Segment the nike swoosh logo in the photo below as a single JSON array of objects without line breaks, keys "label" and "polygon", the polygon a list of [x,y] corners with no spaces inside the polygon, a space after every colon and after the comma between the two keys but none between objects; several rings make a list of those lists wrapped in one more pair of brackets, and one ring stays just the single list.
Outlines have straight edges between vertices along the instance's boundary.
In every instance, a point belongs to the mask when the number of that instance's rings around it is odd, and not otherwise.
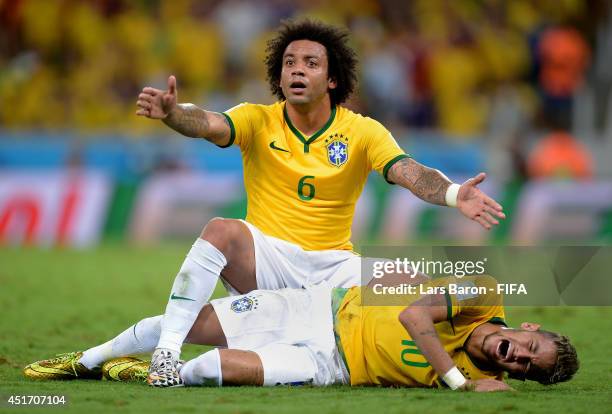
[{"label": "nike swoosh logo", "polygon": [[[142,364],[143,361],[127,361],[120,364],[114,366],[109,369],[108,374],[109,377],[120,381],[125,380],[129,380],[131,376],[135,373],[128,371],[135,366]],[[125,375],[120,374],[125,371]]]},{"label": "nike swoosh logo", "polygon": [[29,368],[38,373],[57,374],[70,374],[74,375],[74,372],[66,370],[55,368],[50,367],[46,367],[38,365],[39,366],[31,367]]},{"label": "nike swoosh logo", "polygon": [[122,378],[118,375],[126,368],[124,363],[119,365],[115,366],[114,366],[108,371],[108,375],[109,377],[114,379],[121,380]]},{"label": "nike swoosh logo", "polygon": [[195,301],[195,299],[188,298],[186,297],[178,296],[173,293],[172,294],[170,299],[172,300],[174,299],[178,300],[182,300]]},{"label": "nike swoosh logo", "polygon": [[289,153],[291,152],[285,149],[280,148],[275,145],[275,141],[272,141],[269,145],[272,149]]}]

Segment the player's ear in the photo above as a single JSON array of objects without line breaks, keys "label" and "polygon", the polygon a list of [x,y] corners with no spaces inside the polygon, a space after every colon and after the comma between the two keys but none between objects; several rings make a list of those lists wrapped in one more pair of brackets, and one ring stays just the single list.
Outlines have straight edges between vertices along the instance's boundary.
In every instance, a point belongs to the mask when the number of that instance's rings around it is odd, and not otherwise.
[{"label": "player's ear", "polygon": [[540,324],[528,322],[523,322],[521,325],[521,329],[534,332],[539,330],[541,326]]},{"label": "player's ear", "polygon": [[328,89],[335,89],[337,86],[337,81],[335,79],[331,78],[329,78],[328,81]]}]

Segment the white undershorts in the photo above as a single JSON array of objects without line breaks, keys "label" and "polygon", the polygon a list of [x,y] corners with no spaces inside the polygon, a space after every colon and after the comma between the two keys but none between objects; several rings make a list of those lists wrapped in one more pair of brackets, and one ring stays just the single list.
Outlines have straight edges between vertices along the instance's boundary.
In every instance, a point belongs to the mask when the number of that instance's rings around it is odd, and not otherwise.
[{"label": "white undershorts", "polygon": [[347,384],[349,377],[337,349],[334,337],[331,304],[331,286],[326,283],[301,289],[256,290],[244,295],[227,297],[211,301],[226,338],[228,348],[255,351],[262,361],[264,372],[264,385],[307,384],[322,386],[338,383]]},{"label": "white undershorts", "polygon": [[[361,256],[346,250],[332,250],[308,251],[295,244],[270,236],[266,235],[255,226],[245,221],[240,220],[250,229],[254,242],[257,289],[274,290],[285,288],[299,288],[320,283],[326,280],[332,287],[351,287],[368,283],[361,280]],[[222,280],[230,295],[240,294],[222,279]]]}]

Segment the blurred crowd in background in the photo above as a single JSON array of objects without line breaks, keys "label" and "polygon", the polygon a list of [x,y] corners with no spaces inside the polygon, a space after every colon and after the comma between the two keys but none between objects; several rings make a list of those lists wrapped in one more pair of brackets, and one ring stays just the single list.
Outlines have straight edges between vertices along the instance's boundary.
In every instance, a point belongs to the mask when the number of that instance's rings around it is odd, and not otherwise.
[{"label": "blurred crowd in background", "polygon": [[[163,88],[170,73],[178,76],[180,98],[219,112],[244,101],[263,103],[272,102],[264,71],[265,44],[283,18],[312,17],[347,27],[360,60],[360,87],[347,106],[384,122],[399,138],[408,129],[434,129],[451,138],[467,140],[485,136],[518,146],[522,137],[534,128],[570,131],[600,136],[611,130],[612,36],[609,2],[605,0],[337,0],[257,0],[0,0],[0,125],[7,129],[75,129],[81,131],[115,131],[136,136],[147,136],[159,126],[133,116],[137,94],[145,84]],[[588,154],[581,154],[574,169],[580,177],[590,174]],[[548,145],[563,148],[568,145],[556,135]],[[569,152],[587,152],[579,144]]]},{"label": "blurred crowd in background", "polygon": [[349,106],[389,124],[415,128],[438,128],[449,134],[468,137],[493,129],[509,130],[529,123],[570,121],[573,97],[588,82],[602,95],[608,92],[612,70],[609,55],[607,60],[602,28],[610,23],[606,0],[414,0],[410,1],[376,0],[323,1],[319,0],[203,0],[1,0],[0,7],[1,125],[10,128],[44,128],[129,129],[142,132],[153,126],[131,116],[138,91],[146,84],[162,87],[168,74],[174,73],[179,81],[181,99],[221,111],[241,101],[271,102],[262,62],[266,41],[283,18],[309,16],[348,27],[360,59],[360,88]]}]

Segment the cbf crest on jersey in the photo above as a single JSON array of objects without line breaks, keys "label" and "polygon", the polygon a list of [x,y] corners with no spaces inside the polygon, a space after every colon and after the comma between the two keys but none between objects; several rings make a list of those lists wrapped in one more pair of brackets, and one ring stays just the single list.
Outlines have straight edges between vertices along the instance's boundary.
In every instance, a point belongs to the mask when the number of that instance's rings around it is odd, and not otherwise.
[{"label": "cbf crest on jersey", "polygon": [[231,310],[237,313],[241,313],[249,311],[257,308],[258,303],[257,299],[253,297],[246,296],[235,300],[231,303]]},{"label": "cbf crest on jersey", "polygon": [[348,137],[343,136],[343,134],[335,134],[330,136],[325,140],[328,159],[331,165],[339,167],[346,163],[348,159]]}]

